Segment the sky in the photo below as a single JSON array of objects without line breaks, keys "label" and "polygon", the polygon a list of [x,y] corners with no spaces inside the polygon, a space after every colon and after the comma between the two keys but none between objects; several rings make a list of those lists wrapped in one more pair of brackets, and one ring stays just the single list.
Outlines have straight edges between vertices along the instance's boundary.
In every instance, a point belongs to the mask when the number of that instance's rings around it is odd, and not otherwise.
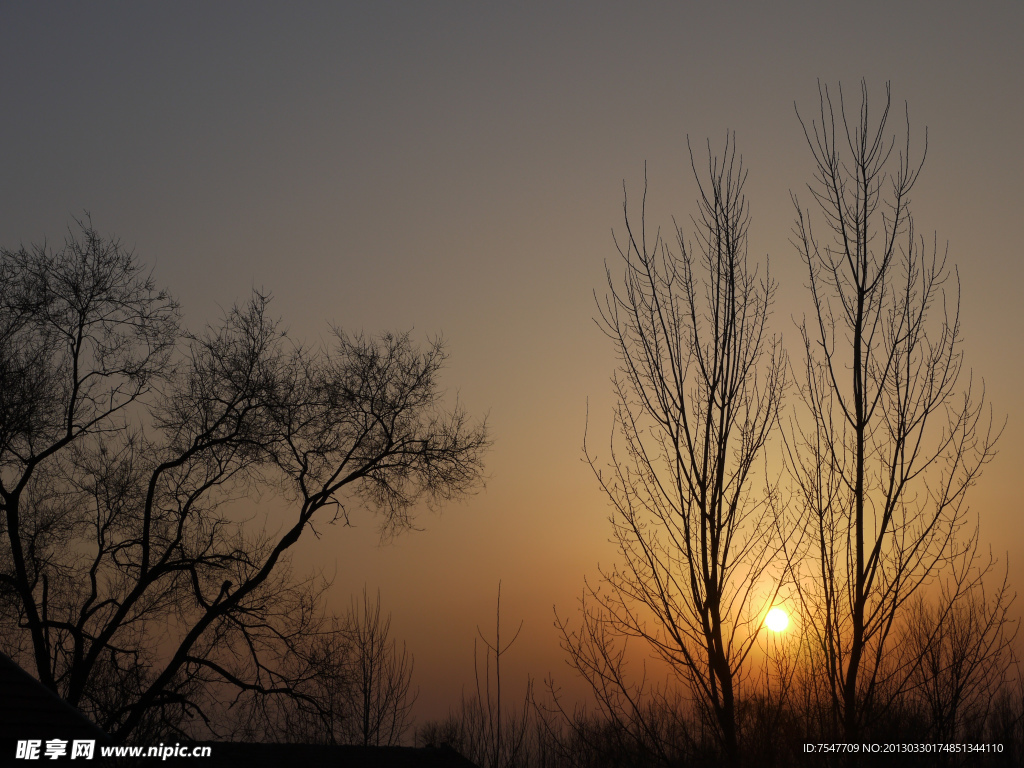
[{"label": "sky", "polygon": [[341,611],[362,588],[379,589],[395,633],[415,656],[419,721],[442,713],[473,685],[473,637],[492,634],[499,581],[503,627],[524,630],[502,662],[507,686],[552,674],[571,691],[578,690],[558,645],[553,611],[572,619],[586,579],[613,561],[607,504],[582,457],[584,433],[604,446],[611,429],[613,350],[595,325],[595,290],[604,295],[604,261],[617,258],[611,231],[622,231],[623,184],[637,201],[647,169],[649,221],[667,230],[696,211],[687,147],[721,149],[730,130],[749,170],[750,256],[768,258],[780,285],[771,325],[796,352],[796,320],[809,310],[799,256],[789,241],[795,213],[789,193],[806,194],[812,163],[797,117],[817,110],[818,81],[854,94],[864,77],[874,101],[891,80],[896,119],[908,102],[913,147],[921,149],[927,126],[928,158],[911,204],[919,231],[935,234],[959,269],[966,366],[984,384],[997,421],[1007,420],[998,455],[971,493],[984,544],[1009,566],[1012,583],[1024,584],[1024,523],[1017,484],[1024,453],[1022,247],[1017,232],[1024,200],[1024,152],[1018,139],[1024,118],[1024,6],[1017,2],[707,3],[263,3],[0,2],[0,11],[0,246],[61,241],[72,219],[88,211],[99,231],[120,237],[180,300],[189,327],[198,328],[256,289],[267,290],[291,335],[313,340],[328,336],[331,324],[372,333],[410,328],[421,341],[443,334],[451,356],[443,384],[472,414],[487,415],[494,443],[486,461],[487,486],[469,499],[418,518],[419,527],[382,546],[370,515],[354,513],[353,526],[301,543],[296,561],[334,577],[331,601]]}]

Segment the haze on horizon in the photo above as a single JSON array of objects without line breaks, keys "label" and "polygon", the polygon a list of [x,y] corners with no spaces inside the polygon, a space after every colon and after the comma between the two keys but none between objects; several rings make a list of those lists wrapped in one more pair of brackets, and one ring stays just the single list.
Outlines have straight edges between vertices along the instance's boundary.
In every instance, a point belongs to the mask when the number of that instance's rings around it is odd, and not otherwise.
[{"label": "haze on horizon", "polygon": [[509,686],[550,674],[580,696],[559,648],[552,607],[571,617],[586,578],[611,559],[607,502],[581,458],[584,430],[604,446],[611,429],[613,350],[594,325],[594,292],[605,289],[604,262],[616,257],[610,231],[622,229],[623,182],[635,200],[648,170],[648,220],[666,229],[689,220],[696,194],[685,143],[717,149],[731,130],[750,173],[751,257],[767,255],[780,285],[770,323],[788,341],[797,339],[793,321],[809,310],[800,260],[790,241],[794,217],[789,192],[803,192],[813,167],[792,105],[814,112],[818,81],[856,88],[862,76],[877,94],[891,80],[896,117],[909,104],[911,134],[920,147],[928,126],[928,160],[913,199],[916,227],[946,243],[959,272],[966,363],[1007,429],[969,504],[981,514],[981,542],[1009,565],[1012,585],[1024,576],[1024,532],[1016,477],[1024,458],[1021,402],[1024,262],[1015,226],[1024,202],[1024,155],[1014,138],[1023,122],[1024,10],[1009,1],[974,9],[952,3],[826,7],[812,3],[686,7],[655,3],[628,9],[611,4],[486,7],[467,3],[303,4],[6,4],[0,8],[0,179],[0,246],[61,241],[72,219],[87,209],[100,232],[120,237],[182,303],[185,321],[194,330],[262,288],[294,337],[326,338],[332,324],[369,333],[411,329],[419,342],[441,333],[451,355],[442,383],[474,416],[487,413],[494,446],[486,458],[487,488],[436,515],[424,510],[414,530],[381,547],[373,519],[355,511],[352,528],[332,527],[301,543],[297,561],[333,576],[332,605],[341,612],[364,587],[377,590],[416,661],[417,721],[441,715],[472,687],[474,636],[491,628],[499,580],[504,623],[524,630],[502,663]]}]

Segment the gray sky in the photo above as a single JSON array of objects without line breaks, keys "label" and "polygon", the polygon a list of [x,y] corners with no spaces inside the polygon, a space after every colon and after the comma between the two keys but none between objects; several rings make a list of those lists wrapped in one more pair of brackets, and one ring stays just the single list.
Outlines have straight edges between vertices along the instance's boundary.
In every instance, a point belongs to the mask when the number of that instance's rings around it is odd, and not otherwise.
[{"label": "gray sky", "polygon": [[1024,572],[1024,527],[1017,481],[1024,454],[1021,399],[1024,262],[1017,233],[1024,196],[1024,153],[1018,140],[1024,116],[1024,12],[1020,3],[646,3],[636,7],[606,3],[0,3],[0,245],[61,240],[71,218],[89,210],[97,227],[129,244],[179,298],[194,329],[258,287],[269,290],[293,335],[324,336],[330,323],[371,332],[412,328],[422,338],[443,332],[452,358],[444,381],[473,413],[489,412],[494,438],[486,490],[381,549],[369,517],[304,545],[302,561],[334,573],[338,608],[365,584],[380,589],[396,630],[416,655],[421,717],[445,709],[471,681],[475,625],[490,628],[499,578],[506,625],[526,621],[522,637],[505,660],[507,681],[552,673],[569,684],[552,625],[552,605],[571,616],[585,577],[610,560],[608,509],[580,455],[589,401],[591,434],[604,443],[610,428],[612,351],[593,323],[593,290],[604,284],[603,262],[616,256],[610,232],[622,224],[622,182],[638,194],[648,162],[650,221],[669,228],[695,210],[685,137],[718,150],[731,129],[748,166],[752,256],[768,256],[781,284],[772,323],[790,344],[797,339],[792,319],[808,310],[799,257],[788,241],[793,220],[789,191],[805,192],[812,164],[792,104],[810,116],[817,107],[817,79],[855,94],[864,76],[875,99],[891,79],[897,119],[906,99],[916,148],[928,126],[928,161],[912,202],[917,228],[946,241],[960,272],[967,367],[984,380],[996,414],[1009,417],[999,453],[972,494],[972,506],[981,513],[982,539],[1010,561],[1015,584]]}]

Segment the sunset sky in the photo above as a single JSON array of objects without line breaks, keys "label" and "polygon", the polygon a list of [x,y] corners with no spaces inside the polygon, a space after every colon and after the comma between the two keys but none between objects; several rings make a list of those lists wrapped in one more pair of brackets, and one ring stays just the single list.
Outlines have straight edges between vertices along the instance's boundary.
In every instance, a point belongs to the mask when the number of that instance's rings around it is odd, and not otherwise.
[{"label": "sunset sky", "polygon": [[499,579],[505,627],[525,626],[503,663],[509,686],[549,675],[576,691],[556,640],[553,609],[571,619],[585,581],[613,559],[606,501],[581,456],[585,429],[604,457],[611,426],[613,349],[594,324],[594,291],[604,294],[604,261],[617,258],[611,232],[622,229],[623,184],[638,201],[647,162],[649,222],[671,232],[673,214],[688,229],[696,192],[685,144],[720,151],[730,130],[749,170],[750,257],[768,258],[780,284],[771,324],[797,356],[795,321],[810,309],[800,257],[789,241],[794,218],[791,191],[807,199],[813,163],[793,107],[810,117],[817,111],[818,80],[857,99],[862,76],[880,109],[886,80],[892,81],[892,128],[899,130],[908,101],[913,151],[920,152],[928,127],[928,158],[911,203],[917,229],[945,244],[959,269],[966,367],[984,384],[998,422],[1008,420],[998,454],[971,494],[984,541],[1024,586],[1024,522],[1019,479],[1024,458],[1024,299],[1024,247],[1019,233],[1024,205],[1024,45],[1024,5],[1018,2],[704,3],[367,3],[1,3],[0,18],[0,246],[62,241],[68,224],[88,210],[97,229],[127,243],[180,300],[187,324],[196,330],[257,289],[268,290],[291,335],[313,341],[329,334],[331,324],[370,333],[411,328],[420,341],[443,334],[451,356],[443,384],[472,414],[487,415],[495,445],[487,457],[487,488],[437,515],[424,510],[416,530],[380,547],[373,518],[356,511],[351,529],[333,528],[300,544],[296,572],[319,568],[334,577],[333,604],[340,612],[363,586],[380,590],[395,633],[415,655],[419,720],[442,713],[473,685],[473,636],[492,632]]}]

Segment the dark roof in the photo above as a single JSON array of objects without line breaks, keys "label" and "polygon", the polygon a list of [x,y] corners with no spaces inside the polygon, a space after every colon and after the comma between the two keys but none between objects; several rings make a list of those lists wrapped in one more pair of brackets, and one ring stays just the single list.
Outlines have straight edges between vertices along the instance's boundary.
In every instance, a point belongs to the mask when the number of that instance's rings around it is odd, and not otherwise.
[{"label": "dark roof", "polygon": [[11,744],[13,739],[39,738],[92,739],[106,741],[107,735],[75,708],[65,702],[28,673],[7,655],[0,653],[0,743]]},{"label": "dark roof", "polygon": [[[475,764],[463,757],[450,746],[417,748],[409,747],[376,747],[296,744],[267,744],[224,742],[203,742],[212,749],[209,758],[199,761],[224,768],[275,768],[291,765],[313,768],[424,768],[478,768]],[[170,758],[160,764],[166,766],[189,765],[194,767],[197,762],[195,758]]]}]

